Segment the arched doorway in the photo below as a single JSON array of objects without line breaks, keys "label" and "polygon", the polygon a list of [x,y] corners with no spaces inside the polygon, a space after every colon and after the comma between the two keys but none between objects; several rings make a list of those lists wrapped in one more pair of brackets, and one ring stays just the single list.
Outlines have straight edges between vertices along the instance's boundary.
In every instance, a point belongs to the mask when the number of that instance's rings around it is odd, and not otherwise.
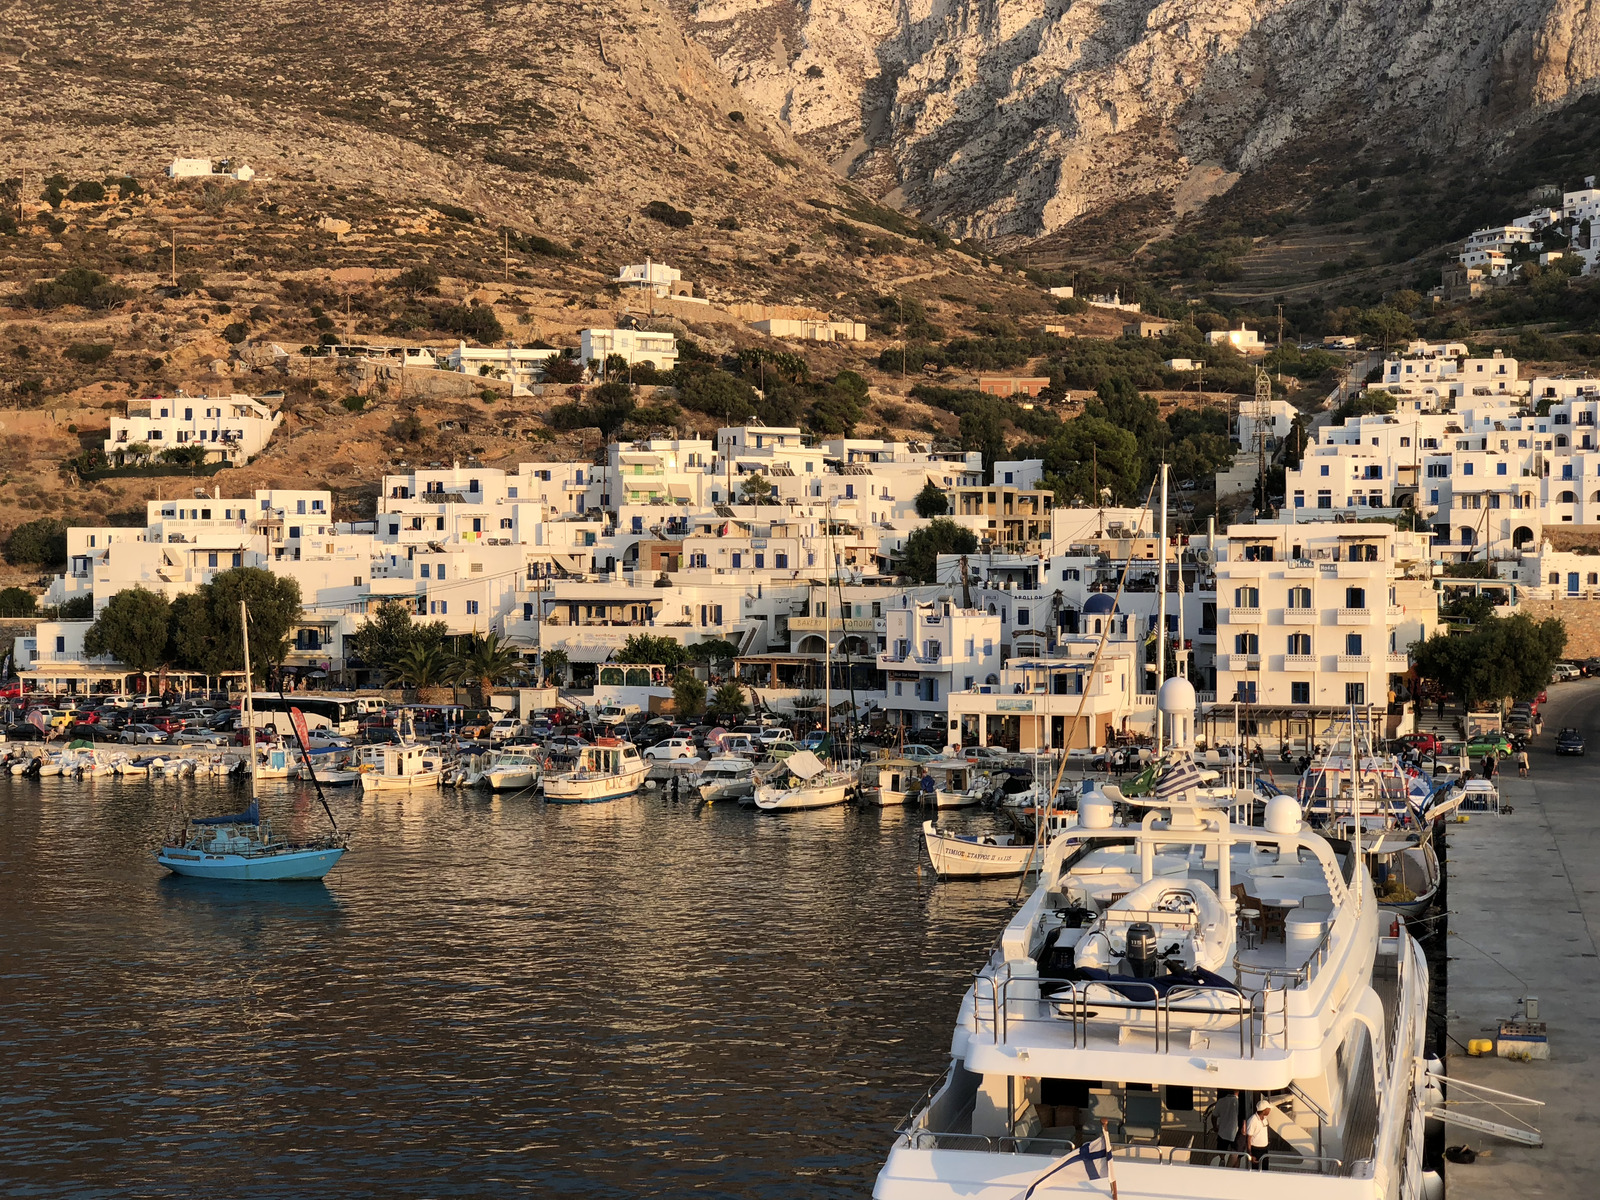
[{"label": "arched doorway", "polygon": [[1512,536],[1512,543],[1514,547],[1520,547],[1535,540],[1532,530],[1526,526],[1518,526]]}]

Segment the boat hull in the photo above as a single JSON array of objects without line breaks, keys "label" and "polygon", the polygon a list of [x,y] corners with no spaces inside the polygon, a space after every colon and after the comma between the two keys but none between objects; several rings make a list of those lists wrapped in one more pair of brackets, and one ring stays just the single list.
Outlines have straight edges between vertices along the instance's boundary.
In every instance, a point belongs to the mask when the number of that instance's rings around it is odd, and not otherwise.
[{"label": "boat hull", "polygon": [[755,792],[755,806],[763,811],[801,811],[831,807],[844,804],[850,786],[848,782],[838,782],[814,788],[781,789],[766,787],[757,788]]},{"label": "boat hull", "polygon": [[407,775],[388,775],[373,771],[361,772],[361,787],[364,792],[389,791],[409,791],[424,788],[437,788],[443,772],[435,770],[419,772]]},{"label": "boat hull", "polygon": [[323,879],[347,851],[342,846],[259,855],[211,854],[187,848],[164,848],[155,855],[158,862],[174,874],[194,878],[224,881],[257,882],[313,880]]},{"label": "boat hull", "polygon": [[621,775],[585,779],[561,776],[546,779],[544,788],[545,802],[555,804],[596,804],[624,798],[635,794],[643,784],[649,768],[641,768]]},{"label": "boat hull", "polygon": [[531,789],[539,783],[540,771],[536,768],[520,768],[515,770],[486,772],[482,781],[492,790],[498,791]]},{"label": "boat hull", "polygon": [[1040,853],[1031,842],[1003,843],[996,837],[987,838],[957,836],[937,829],[931,820],[923,823],[924,844],[936,874],[942,878],[957,879],[1016,877],[1026,873],[1031,864],[1039,861]]}]

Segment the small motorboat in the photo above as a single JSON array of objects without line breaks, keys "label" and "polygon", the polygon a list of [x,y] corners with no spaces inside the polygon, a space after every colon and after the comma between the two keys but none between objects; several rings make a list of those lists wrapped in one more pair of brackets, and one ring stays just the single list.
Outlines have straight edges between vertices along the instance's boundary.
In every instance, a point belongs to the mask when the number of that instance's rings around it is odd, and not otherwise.
[{"label": "small motorboat", "polygon": [[940,878],[957,879],[1013,877],[1022,875],[1042,861],[1044,847],[1037,845],[1034,840],[1020,833],[960,833],[938,828],[931,819],[923,822],[924,843],[935,872]]},{"label": "small motorboat", "polygon": [[438,787],[443,774],[444,761],[442,752],[430,746],[412,742],[370,745],[362,748],[359,766],[360,784],[364,792],[410,790]]},{"label": "small motorboat", "polygon": [[750,759],[735,755],[720,755],[713,758],[688,780],[689,787],[695,790],[703,801],[711,803],[733,800],[743,803],[747,800],[753,803],[755,765]]},{"label": "small motorboat", "polygon": [[594,745],[582,747],[572,770],[544,776],[545,801],[556,804],[581,804],[598,803],[633,795],[641,788],[649,772],[649,766],[633,744],[612,738],[599,738]]},{"label": "small motorboat", "polygon": [[541,780],[544,760],[541,754],[519,751],[507,751],[499,754],[482,772],[480,782],[495,791],[516,791],[529,790],[537,787]]}]

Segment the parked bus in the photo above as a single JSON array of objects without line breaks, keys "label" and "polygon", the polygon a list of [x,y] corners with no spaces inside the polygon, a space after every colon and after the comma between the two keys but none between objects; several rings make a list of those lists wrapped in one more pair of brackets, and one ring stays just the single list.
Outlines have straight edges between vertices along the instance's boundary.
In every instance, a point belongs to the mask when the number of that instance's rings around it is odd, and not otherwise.
[{"label": "parked bus", "polygon": [[387,701],[379,697],[357,697],[302,693],[281,696],[277,693],[252,693],[251,702],[257,728],[274,728],[282,737],[293,738],[294,732],[289,709],[298,708],[304,716],[308,730],[327,729],[342,736],[356,737],[362,720],[386,714],[388,709]]}]

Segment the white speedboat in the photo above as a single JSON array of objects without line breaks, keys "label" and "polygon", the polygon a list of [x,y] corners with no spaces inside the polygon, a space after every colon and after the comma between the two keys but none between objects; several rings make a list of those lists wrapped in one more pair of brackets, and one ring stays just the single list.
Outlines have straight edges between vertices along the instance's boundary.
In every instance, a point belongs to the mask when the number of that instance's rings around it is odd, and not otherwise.
[{"label": "white speedboat", "polygon": [[753,800],[754,788],[753,774],[754,764],[750,759],[738,756],[722,755],[712,758],[689,782],[689,786],[695,789],[702,800],[709,803],[736,800],[742,802],[747,799]]},{"label": "white speedboat", "polygon": [[762,811],[795,811],[824,808],[843,804],[855,782],[854,774],[849,771],[831,768],[810,751],[803,750],[784,760],[755,790],[755,806]]},{"label": "white speedboat", "polygon": [[609,738],[600,738],[596,743],[580,750],[573,769],[544,777],[544,794],[547,802],[557,804],[583,804],[598,803],[633,795],[643,784],[649,772],[649,766],[633,744]]},{"label": "white speedboat", "polygon": [[286,779],[298,777],[300,770],[297,753],[286,747],[276,747],[258,748],[255,774],[257,779]]},{"label": "white speedboat", "polygon": [[506,751],[499,754],[482,772],[481,782],[494,791],[526,791],[537,787],[541,780],[544,759],[542,754],[534,751]]},{"label": "white speedboat", "polygon": [[407,742],[370,745],[362,748],[358,768],[362,792],[389,791],[407,791],[438,786],[442,777],[444,765],[442,752],[430,746]]},{"label": "white speedboat", "polygon": [[[1103,796],[1084,796],[1075,822],[1050,842],[1035,889],[1001,932],[960,1003],[947,1071],[900,1125],[873,1192],[879,1200],[1011,1200],[1027,1194],[1072,1151],[1108,1131],[1111,1166],[1121,1200],[1235,1200],[1296,1188],[1332,1200],[1421,1200],[1438,1181],[1424,1179],[1424,1041],[1429,977],[1420,946],[1380,908],[1360,855],[1306,828],[1297,802],[1281,795],[1267,802],[1264,828],[1235,823],[1192,790],[1160,796],[1137,824],[1121,824]],[[1232,1144],[1220,1144],[1208,1115],[1225,1098],[1246,1116],[1264,1101],[1270,1139],[1261,1176]],[[1263,930],[1259,912],[1240,902],[1235,886],[1262,865],[1282,872],[1278,897],[1291,907],[1286,918]],[[1105,1181],[1090,1182],[1081,1170],[1054,1176],[1034,1194],[1105,1195]]]}]

